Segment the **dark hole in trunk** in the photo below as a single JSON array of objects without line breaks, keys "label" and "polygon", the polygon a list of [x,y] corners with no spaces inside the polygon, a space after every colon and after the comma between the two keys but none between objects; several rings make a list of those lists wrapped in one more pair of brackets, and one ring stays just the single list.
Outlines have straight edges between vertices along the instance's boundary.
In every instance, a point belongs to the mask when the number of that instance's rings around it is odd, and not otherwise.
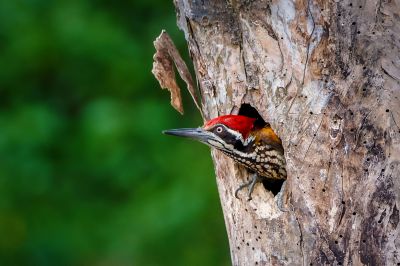
[{"label": "dark hole in trunk", "polygon": [[256,109],[249,104],[242,104],[239,110],[239,115],[248,116],[246,117],[256,118],[255,125],[258,129],[259,126],[261,128],[267,125],[267,124],[269,125],[261,116]]},{"label": "dark hole in trunk", "polygon": [[263,184],[265,189],[271,191],[274,196],[276,196],[281,190],[283,184],[285,180],[267,179],[266,179],[262,181]]},{"label": "dark hole in trunk", "polygon": [[[257,128],[261,128],[266,126],[270,124],[264,120],[256,109],[249,104],[242,104],[240,108],[238,113],[239,115],[243,115],[249,117],[256,118],[255,127]],[[265,189],[269,191],[275,196],[280,192],[283,184],[285,180],[281,180],[271,179],[265,178],[262,182]]]}]

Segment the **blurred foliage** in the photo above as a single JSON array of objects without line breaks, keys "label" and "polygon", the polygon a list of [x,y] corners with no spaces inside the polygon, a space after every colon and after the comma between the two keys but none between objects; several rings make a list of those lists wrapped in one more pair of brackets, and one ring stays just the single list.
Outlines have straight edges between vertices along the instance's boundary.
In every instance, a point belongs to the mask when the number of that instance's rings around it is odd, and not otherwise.
[{"label": "blurred foliage", "polygon": [[155,0],[130,1],[80,0],[49,1],[41,0],[0,0],[0,234],[0,265],[230,265],[227,240],[208,148],[198,143],[162,135],[161,129],[197,126],[201,124],[200,117],[186,94],[186,114],[183,118],[169,106],[169,94],[162,91],[150,72],[154,50],[152,42],[164,27],[168,31],[183,54],[187,54],[186,44],[176,25],[175,11],[171,1]]}]

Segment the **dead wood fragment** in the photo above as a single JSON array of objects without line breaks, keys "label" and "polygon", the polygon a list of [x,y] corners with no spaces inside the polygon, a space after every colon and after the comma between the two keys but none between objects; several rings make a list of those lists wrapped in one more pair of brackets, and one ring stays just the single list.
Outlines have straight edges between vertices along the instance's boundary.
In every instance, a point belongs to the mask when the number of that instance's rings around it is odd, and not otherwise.
[{"label": "dead wood fragment", "polygon": [[175,66],[180,76],[186,84],[188,90],[191,95],[196,106],[203,118],[202,111],[197,100],[196,92],[193,80],[187,66],[183,60],[169,35],[163,30],[154,42],[156,52],[153,57],[153,67],[152,72],[153,74],[159,82],[161,87],[170,91],[171,95],[171,104],[176,110],[182,114],[184,113],[180,89],[176,81],[175,73],[173,65]]}]

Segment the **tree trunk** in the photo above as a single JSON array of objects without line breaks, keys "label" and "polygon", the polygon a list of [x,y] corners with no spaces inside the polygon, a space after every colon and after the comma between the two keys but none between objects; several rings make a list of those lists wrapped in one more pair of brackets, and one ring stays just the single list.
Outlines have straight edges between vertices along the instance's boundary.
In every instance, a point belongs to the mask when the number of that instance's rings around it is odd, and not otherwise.
[{"label": "tree trunk", "polygon": [[[178,24],[185,33],[202,97],[202,108],[207,119],[226,114],[236,114],[244,103],[251,104],[282,138],[287,163],[288,177],[279,195],[275,196],[261,184],[257,185],[251,201],[235,198],[234,191],[250,175],[246,170],[218,151],[212,151],[217,177],[218,187],[229,239],[232,261],[236,265],[400,265],[399,212],[400,181],[399,177],[400,145],[400,0],[345,1],[237,0],[224,1],[174,0],[178,16]],[[281,195],[284,205],[282,210],[276,206]]]}]

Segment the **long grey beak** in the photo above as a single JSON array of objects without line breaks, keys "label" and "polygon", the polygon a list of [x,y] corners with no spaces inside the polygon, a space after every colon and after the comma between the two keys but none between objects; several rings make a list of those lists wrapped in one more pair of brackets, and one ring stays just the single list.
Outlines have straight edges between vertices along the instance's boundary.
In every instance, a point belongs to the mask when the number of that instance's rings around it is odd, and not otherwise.
[{"label": "long grey beak", "polygon": [[180,129],[174,129],[166,130],[162,131],[163,134],[177,136],[189,138],[193,139],[198,141],[207,143],[207,140],[210,139],[210,135],[205,131],[201,128],[182,128]]}]

